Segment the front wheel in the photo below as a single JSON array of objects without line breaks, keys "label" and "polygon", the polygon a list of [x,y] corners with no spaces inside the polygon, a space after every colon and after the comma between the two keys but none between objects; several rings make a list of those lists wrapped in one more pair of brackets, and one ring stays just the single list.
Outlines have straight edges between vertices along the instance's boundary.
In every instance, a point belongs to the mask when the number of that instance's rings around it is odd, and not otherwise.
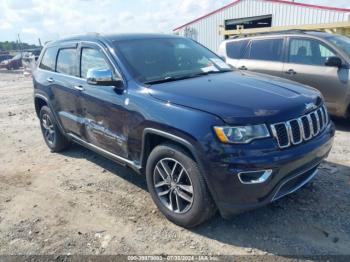
[{"label": "front wheel", "polygon": [[214,214],[216,209],[204,179],[199,170],[197,163],[180,147],[169,144],[165,144],[155,147],[148,159],[146,169],[146,175],[148,188],[153,200],[159,209],[168,219],[174,223],[184,227],[193,227],[202,223],[208,219]]}]

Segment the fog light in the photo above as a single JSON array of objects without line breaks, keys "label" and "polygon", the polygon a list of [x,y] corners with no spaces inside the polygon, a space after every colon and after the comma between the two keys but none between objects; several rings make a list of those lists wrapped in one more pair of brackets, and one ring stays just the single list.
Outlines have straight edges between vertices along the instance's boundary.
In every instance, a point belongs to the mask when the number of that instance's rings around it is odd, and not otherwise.
[{"label": "fog light", "polygon": [[257,184],[265,182],[271,175],[273,171],[270,169],[268,170],[250,171],[242,172],[238,173],[238,177],[241,183],[246,184]]}]

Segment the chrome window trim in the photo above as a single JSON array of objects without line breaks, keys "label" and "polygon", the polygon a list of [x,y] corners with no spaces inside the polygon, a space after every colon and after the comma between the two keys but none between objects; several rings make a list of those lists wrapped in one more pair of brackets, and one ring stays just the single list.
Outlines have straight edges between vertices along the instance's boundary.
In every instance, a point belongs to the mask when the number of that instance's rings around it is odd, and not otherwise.
[{"label": "chrome window trim", "polygon": [[[61,44],[63,46],[67,44],[76,43],[77,43],[77,47],[76,48],[78,52],[79,46],[80,45],[84,44],[84,43],[98,46],[102,51],[108,60],[112,67],[115,72],[122,79],[124,87],[127,87],[125,78],[121,71],[116,66],[111,58],[111,55],[108,54],[105,49],[107,48],[96,42],[90,41],[80,40],[82,41],[76,40],[78,41],[70,42],[66,42],[60,43],[53,46],[57,46],[58,48],[56,56],[55,66],[56,68],[58,54],[60,49],[62,49]],[[75,79],[82,81],[86,81],[86,79],[80,77],[69,75],[63,73],[59,73],[55,71],[46,70],[39,67],[39,62],[36,67],[36,70],[52,73],[59,76],[69,77]],[[80,69],[80,61],[78,61],[79,65],[79,71]],[[47,48],[49,48],[48,46],[45,50],[45,53]],[[41,58],[40,62],[43,59]]]}]

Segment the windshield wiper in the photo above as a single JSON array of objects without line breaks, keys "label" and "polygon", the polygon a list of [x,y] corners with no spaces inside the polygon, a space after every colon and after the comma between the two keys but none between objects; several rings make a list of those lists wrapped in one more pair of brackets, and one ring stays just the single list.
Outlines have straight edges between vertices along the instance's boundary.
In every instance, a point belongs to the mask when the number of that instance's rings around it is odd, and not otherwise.
[{"label": "windshield wiper", "polygon": [[212,74],[228,72],[230,72],[233,70],[229,69],[227,70],[215,70],[205,71],[187,75],[179,76],[176,77],[172,76],[168,76],[164,78],[145,82],[145,84],[157,84],[162,83],[169,82],[186,79],[193,78],[205,75]]},{"label": "windshield wiper", "polygon": [[147,84],[156,84],[170,82],[184,79],[191,78],[190,76],[183,76],[179,77],[167,77],[160,79],[149,81],[144,83]]}]

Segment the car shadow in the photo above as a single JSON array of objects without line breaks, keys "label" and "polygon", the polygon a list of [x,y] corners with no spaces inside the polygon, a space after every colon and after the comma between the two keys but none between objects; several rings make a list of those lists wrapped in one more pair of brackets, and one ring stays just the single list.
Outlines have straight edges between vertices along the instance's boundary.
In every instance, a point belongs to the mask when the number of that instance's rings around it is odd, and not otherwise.
[{"label": "car shadow", "polygon": [[[298,191],[282,199],[264,207],[238,215],[229,220],[225,220],[217,213],[214,218],[190,231],[205,238],[216,241],[230,248],[237,247],[258,250],[272,254],[291,257],[303,255],[340,254],[350,254],[350,229],[349,210],[347,204],[350,197],[350,167],[330,162],[324,161],[319,168],[320,172],[311,182]],[[65,156],[75,158],[84,158],[143,190],[148,192],[145,178],[132,170],[122,166],[79,145],[73,145],[71,149],[63,153]]]},{"label": "car shadow", "polygon": [[336,130],[341,131],[350,131],[350,120],[348,119],[336,117],[332,116],[331,118],[335,125],[336,129]]},{"label": "car shadow", "polygon": [[98,154],[93,151],[74,143],[68,150],[60,153],[68,157],[81,159],[81,157],[95,164],[117,176],[125,180],[146,191],[147,191],[147,186],[146,181],[144,176],[140,175],[130,168],[126,167]]}]

